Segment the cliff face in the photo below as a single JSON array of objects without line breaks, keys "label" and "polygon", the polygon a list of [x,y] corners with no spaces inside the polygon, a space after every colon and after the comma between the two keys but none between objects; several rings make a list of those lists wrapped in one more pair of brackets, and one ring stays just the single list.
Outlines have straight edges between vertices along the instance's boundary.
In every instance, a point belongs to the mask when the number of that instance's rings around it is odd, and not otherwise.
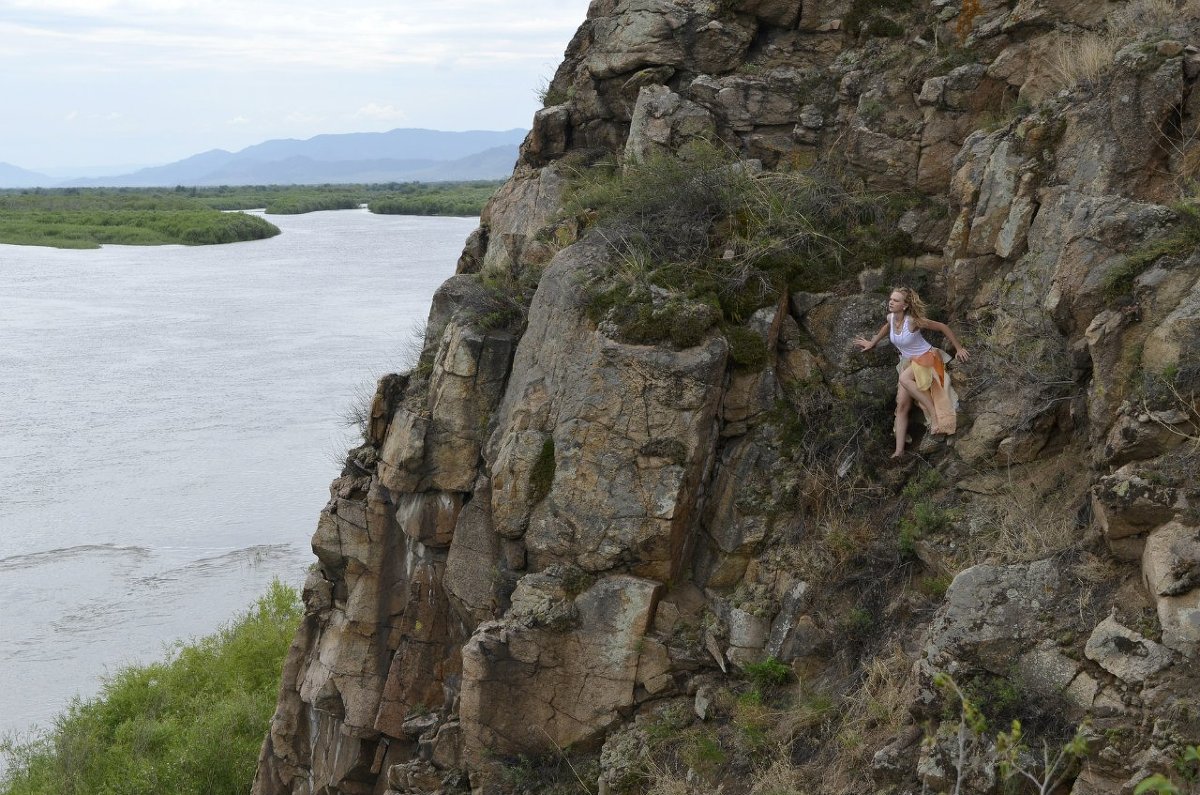
[{"label": "cliff face", "polygon": [[[254,793],[549,792],[552,760],[575,760],[571,773],[606,792],[862,792],[1001,791],[994,730],[961,740],[956,685],[1002,729],[1011,718],[1057,747],[1083,725],[1089,748],[1060,791],[1123,794],[1152,773],[1171,774],[1186,745],[1200,742],[1200,486],[1196,389],[1200,384],[1200,220],[1188,204],[1200,175],[1200,16],[1190,3],[962,0],[797,3],[772,0],[595,0],[549,89],[511,180],[497,193],[432,307],[419,363],[380,382],[361,447],[351,452],[312,541],[319,562],[305,587],[306,617],[290,653]],[[821,279],[751,279],[705,303],[693,288],[716,264],[669,285],[635,252],[659,249],[587,209],[579,183],[607,158],[621,162],[631,191],[667,162],[684,163],[674,200],[714,173],[754,193],[809,173],[886,205],[866,225],[904,233],[903,250],[832,248]],[[856,354],[850,340],[880,327],[891,281],[919,285],[974,355],[951,369],[964,402],[955,438],[916,435],[916,455],[889,469],[894,352]],[[698,227],[713,262],[750,263],[754,244],[717,217]],[[732,152],[723,165],[700,165],[697,139]],[[656,337],[629,319],[671,325]]]}]

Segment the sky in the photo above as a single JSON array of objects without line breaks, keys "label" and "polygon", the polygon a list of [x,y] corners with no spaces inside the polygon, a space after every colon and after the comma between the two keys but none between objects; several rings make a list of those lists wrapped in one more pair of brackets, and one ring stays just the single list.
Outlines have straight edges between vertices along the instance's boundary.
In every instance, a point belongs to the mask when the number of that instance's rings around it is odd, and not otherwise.
[{"label": "sky", "polygon": [[320,0],[0,0],[0,162],[47,173],[162,164],[215,148],[233,151],[273,138],[306,138],[325,133],[374,132],[410,126],[446,130],[527,128],[538,106],[537,91],[553,74],[572,35],[585,18],[589,0]]}]

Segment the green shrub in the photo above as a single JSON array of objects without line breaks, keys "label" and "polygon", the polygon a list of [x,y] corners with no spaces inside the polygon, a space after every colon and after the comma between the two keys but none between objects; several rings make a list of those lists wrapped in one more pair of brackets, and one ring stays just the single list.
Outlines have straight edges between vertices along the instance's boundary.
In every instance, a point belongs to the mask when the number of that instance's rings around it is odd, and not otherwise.
[{"label": "green shrub", "polygon": [[183,795],[241,795],[250,789],[260,747],[274,709],[283,661],[302,613],[297,591],[276,581],[251,610],[211,636],[175,648],[163,662],[123,668],[105,683],[99,698],[73,702],[46,737],[26,742],[5,741],[0,747],[8,763],[0,785],[3,795],[157,795],[168,792]]},{"label": "green shrub", "polygon": [[751,370],[759,370],[765,367],[770,361],[770,354],[765,341],[758,333],[746,327],[735,326],[725,329],[725,336],[729,343],[730,357],[735,364]]},{"label": "green shrub", "polygon": [[951,576],[927,576],[920,578],[917,582],[917,589],[923,594],[931,598],[940,599],[944,597],[953,579]]},{"label": "green shrub", "polygon": [[952,527],[955,516],[953,512],[941,508],[934,503],[926,500],[921,500],[913,505],[908,514],[900,520],[899,533],[900,550],[903,557],[908,558],[915,556],[915,542],[924,537],[942,532]]},{"label": "green shrub", "polygon": [[745,675],[752,683],[758,695],[785,684],[791,675],[791,668],[773,657],[769,657],[760,663],[749,663],[744,668]]},{"label": "green shrub", "polygon": [[740,326],[757,309],[774,304],[783,291],[824,291],[852,280],[862,268],[883,266],[910,252],[911,241],[894,227],[902,205],[885,196],[850,192],[830,175],[816,170],[754,173],[724,150],[706,142],[692,142],[673,156],[660,155],[627,164],[601,163],[577,173],[569,183],[566,211],[608,243],[616,255],[610,271],[594,275],[587,292],[588,311],[594,321],[610,320],[630,342],[657,342],[669,339],[682,347],[701,338],[711,325],[708,307],[719,314],[718,320]]}]

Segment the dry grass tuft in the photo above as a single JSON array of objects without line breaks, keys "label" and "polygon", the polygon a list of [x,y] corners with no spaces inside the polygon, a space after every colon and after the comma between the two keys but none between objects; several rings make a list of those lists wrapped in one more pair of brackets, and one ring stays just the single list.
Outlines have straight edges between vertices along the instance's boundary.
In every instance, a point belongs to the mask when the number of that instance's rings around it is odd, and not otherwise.
[{"label": "dry grass tuft", "polygon": [[1062,46],[1057,47],[1050,66],[1061,87],[1068,88],[1076,85],[1094,83],[1112,66],[1116,54],[1121,47],[1144,36],[1164,35],[1175,24],[1200,19],[1200,0],[1134,0],[1110,13],[1105,30],[1063,40]]},{"label": "dry grass tuft", "polygon": [[1076,501],[1064,501],[1062,495],[1040,493],[1036,482],[1031,480],[1011,478],[1008,487],[988,505],[986,514],[992,525],[990,544],[981,562],[1006,563],[1026,562],[1044,558],[1071,547],[1080,538],[1070,506]]},{"label": "dry grass tuft", "polygon": [[858,684],[845,695],[837,707],[842,719],[836,726],[830,727],[830,740],[819,757],[797,772],[799,780],[823,792],[854,792],[861,787],[863,771],[869,767],[871,754],[898,735],[908,720],[908,709],[916,697],[916,681],[912,674],[913,658],[906,654],[898,642],[893,640],[874,658],[864,663],[860,671]]},{"label": "dry grass tuft", "polygon": [[1051,69],[1061,87],[1071,87],[1081,84],[1093,84],[1112,66],[1116,53],[1122,45],[1124,39],[1107,31],[1100,33],[1091,32],[1069,40],[1063,46],[1056,48],[1051,63]]},{"label": "dry grass tuft", "polygon": [[786,757],[786,750],[782,750],[779,758],[774,761],[771,766],[756,776],[748,795],[803,795],[799,773]]},{"label": "dry grass tuft", "polygon": [[842,731],[848,730],[861,737],[875,739],[883,739],[895,735],[906,721],[909,707],[916,698],[916,682],[912,675],[913,659],[904,652],[898,642],[894,642],[882,654],[866,663],[863,670],[863,678],[859,687],[849,694],[843,704],[844,712]]}]

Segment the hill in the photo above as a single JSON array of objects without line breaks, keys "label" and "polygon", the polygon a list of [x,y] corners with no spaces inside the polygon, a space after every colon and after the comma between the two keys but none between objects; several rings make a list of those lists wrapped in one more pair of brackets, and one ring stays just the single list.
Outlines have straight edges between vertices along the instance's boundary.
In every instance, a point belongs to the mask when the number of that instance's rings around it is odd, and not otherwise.
[{"label": "hill", "polygon": [[[525,130],[453,132],[407,128],[381,133],[322,134],[306,140],[286,139],[271,140],[234,152],[215,149],[167,164],[113,176],[74,180],[58,184],[63,187],[155,187],[181,185],[205,185],[300,184],[470,180],[504,178],[511,172]],[[42,179],[11,187],[55,184],[50,178],[38,175]]]},{"label": "hill", "polygon": [[0,188],[20,188],[42,186],[50,184],[53,180],[46,175],[24,169],[5,162],[0,162]]}]

